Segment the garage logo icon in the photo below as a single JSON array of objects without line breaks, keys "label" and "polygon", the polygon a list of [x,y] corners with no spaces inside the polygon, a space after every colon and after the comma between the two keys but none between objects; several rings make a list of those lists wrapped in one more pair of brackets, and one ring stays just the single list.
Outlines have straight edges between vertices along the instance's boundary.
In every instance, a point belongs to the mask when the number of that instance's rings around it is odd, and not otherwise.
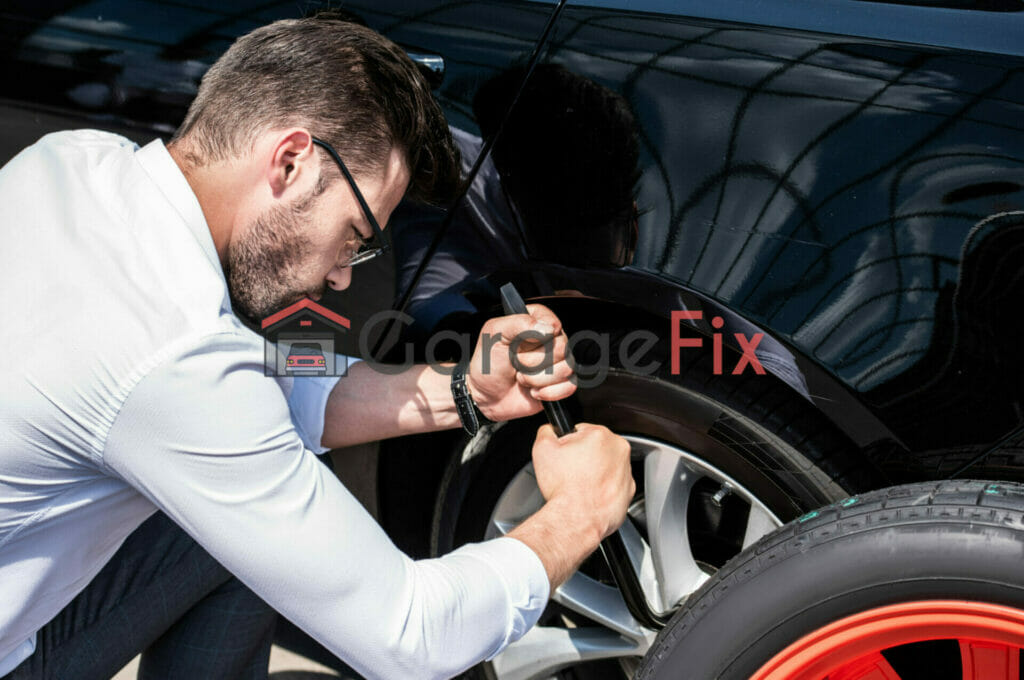
[{"label": "garage logo icon", "polygon": [[349,331],[351,324],[348,319],[308,298],[305,298],[262,320],[261,326],[265,339],[265,374],[269,376],[343,376],[347,374],[348,362],[346,356],[335,353],[342,335]]}]

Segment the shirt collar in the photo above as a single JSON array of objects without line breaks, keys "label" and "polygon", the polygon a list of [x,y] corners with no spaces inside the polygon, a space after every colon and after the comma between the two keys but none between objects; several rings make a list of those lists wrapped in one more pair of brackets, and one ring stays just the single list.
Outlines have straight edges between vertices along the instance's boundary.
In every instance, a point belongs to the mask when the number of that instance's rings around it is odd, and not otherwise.
[{"label": "shirt collar", "polygon": [[200,245],[211,264],[225,282],[223,270],[211,234],[200,205],[185,176],[160,139],[156,139],[136,151],[136,158],[143,169],[154,182],[187,225]]}]

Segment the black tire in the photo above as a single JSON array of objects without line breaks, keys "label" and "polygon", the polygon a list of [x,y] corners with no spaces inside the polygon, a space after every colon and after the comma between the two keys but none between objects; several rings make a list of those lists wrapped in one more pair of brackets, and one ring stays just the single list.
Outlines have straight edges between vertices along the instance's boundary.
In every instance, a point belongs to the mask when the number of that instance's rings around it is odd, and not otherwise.
[{"label": "black tire", "polygon": [[[638,680],[746,680],[789,644],[839,619],[882,606],[927,600],[963,600],[1024,608],[1024,486],[1014,483],[960,481],[900,486],[864,494],[811,513],[783,527],[741,553],[691,597],[662,632],[637,673]],[[901,678],[960,679],[959,650],[941,640],[915,650],[908,644],[885,654]]]},{"label": "black tire", "polygon": [[[613,368],[602,386],[578,391],[578,418],[603,424],[620,433],[638,435],[664,442],[700,457],[742,484],[784,521],[848,495],[883,485],[858,451],[805,400],[770,375],[716,376],[703,369],[711,363],[696,361],[680,376],[640,376]],[[544,417],[539,416],[490,428],[454,455],[443,479],[434,518],[432,553],[441,555],[465,543],[483,539],[490,515],[506,485],[529,462],[532,440]],[[708,543],[702,562],[715,569],[740,550],[716,534],[727,521],[709,508],[706,526],[690,528],[694,542],[703,531]],[[622,677],[596,668],[585,674],[566,673],[567,677]],[[717,489],[704,489],[705,502]],[[541,623],[555,614],[547,611]]]}]

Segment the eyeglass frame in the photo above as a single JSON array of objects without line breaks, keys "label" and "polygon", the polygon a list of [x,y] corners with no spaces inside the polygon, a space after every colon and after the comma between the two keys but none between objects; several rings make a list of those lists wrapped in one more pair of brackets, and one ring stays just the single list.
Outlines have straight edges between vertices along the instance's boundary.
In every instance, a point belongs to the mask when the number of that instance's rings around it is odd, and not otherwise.
[{"label": "eyeglass frame", "polygon": [[351,267],[370,260],[388,251],[390,247],[384,236],[383,232],[349,170],[333,147],[328,143],[314,136],[310,138],[314,144],[324,149],[332,158],[349,184],[363,212],[374,233],[369,240],[365,240],[358,234],[362,243],[359,249],[350,257],[349,261],[340,266]]}]

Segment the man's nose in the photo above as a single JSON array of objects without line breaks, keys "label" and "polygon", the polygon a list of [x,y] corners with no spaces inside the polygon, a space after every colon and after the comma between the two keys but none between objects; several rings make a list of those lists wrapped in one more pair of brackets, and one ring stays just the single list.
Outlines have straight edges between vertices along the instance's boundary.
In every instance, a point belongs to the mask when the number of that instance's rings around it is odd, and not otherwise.
[{"label": "man's nose", "polygon": [[341,267],[335,266],[328,274],[326,278],[328,286],[332,289],[340,291],[345,289],[351,284],[351,267]]}]

